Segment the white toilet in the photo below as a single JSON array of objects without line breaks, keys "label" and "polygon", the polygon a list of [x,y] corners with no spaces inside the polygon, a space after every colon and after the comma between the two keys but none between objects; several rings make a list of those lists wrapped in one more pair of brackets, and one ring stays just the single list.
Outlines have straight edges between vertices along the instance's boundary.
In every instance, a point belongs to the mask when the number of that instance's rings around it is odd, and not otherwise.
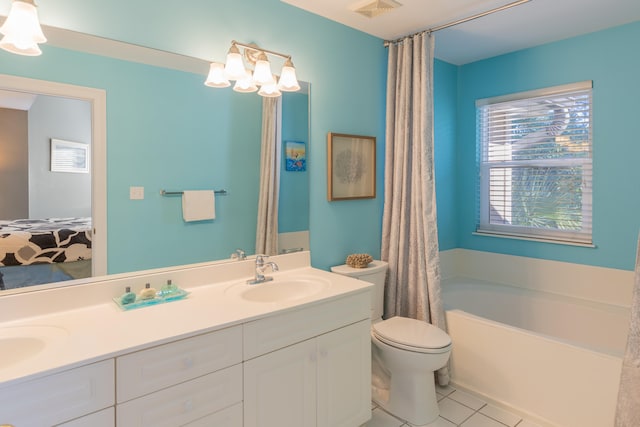
[{"label": "white toilet", "polygon": [[395,317],[382,321],[385,278],[388,265],[385,261],[374,261],[365,268],[355,268],[344,265],[332,267],[333,272],[373,283],[375,286],[372,299],[372,326],[371,330],[372,346],[372,400],[388,412],[416,426],[426,426],[437,420],[439,412],[435,391],[434,372],[447,364],[451,349],[451,339],[444,331],[423,321],[401,317]]}]

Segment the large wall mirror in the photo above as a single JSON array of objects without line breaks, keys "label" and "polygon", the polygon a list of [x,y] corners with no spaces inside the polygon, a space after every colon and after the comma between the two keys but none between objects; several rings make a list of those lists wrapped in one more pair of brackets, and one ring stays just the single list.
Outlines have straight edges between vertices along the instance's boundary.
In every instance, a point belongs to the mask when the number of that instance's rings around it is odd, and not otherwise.
[{"label": "large wall mirror", "polygon": [[[4,278],[0,295],[51,286],[79,283],[73,278],[229,259],[237,247],[252,255],[255,251],[261,140],[262,98],[256,94],[241,94],[228,89],[214,89],[203,86],[206,62],[132,45],[134,56],[142,52],[154,61],[130,61],[73,48],[89,36],[73,33],[55,47],[48,47],[37,63],[5,53],[0,66],[0,122],[17,122],[19,130],[13,131],[12,146],[0,145],[0,180],[16,184],[0,186],[0,251],[19,245],[17,236],[46,230],[52,237],[32,239],[18,259],[5,256],[0,271]],[[302,92],[286,93],[282,98],[278,213],[279,253],[308,249],[308,178],[305,161],[292,168],[287,162],[304,157],[309,145],[308,117],[309,85],[305,84]],[[181,198],[161,196],[161,190],[175,192],[200,189],[227,190],[227,195],[215,195],[216,220],[191,223],[183,221]],[[52,170],[51,157],[55,148],[71,162],[81,164],[84,145],[88,147],[87,171]],[[54,262],[24,262],[35,257],[37,250],[61,253]],[[50,247],[55,240],[67,240],[66,250]],[[144,188],[143,198],[132,197],[131,188]],[[158,58],[171,63],[184,63],[177,66],[158,66]],[[117,51],[125,52],[128,46],[115,41]],[[11,99],[27,98],[21,107]],[[37,227],[29,231],[30,222]]]}]

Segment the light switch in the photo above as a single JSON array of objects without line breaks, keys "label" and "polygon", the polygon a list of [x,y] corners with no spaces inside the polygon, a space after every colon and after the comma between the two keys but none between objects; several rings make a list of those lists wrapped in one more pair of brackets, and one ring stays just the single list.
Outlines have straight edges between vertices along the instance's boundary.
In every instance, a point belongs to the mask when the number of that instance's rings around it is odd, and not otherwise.
[{"label": "light switch", "polygon": [[130,187],[130,199],[133,200],[140,200],[144,199],[144,187],[137,187],[134,186]]}]

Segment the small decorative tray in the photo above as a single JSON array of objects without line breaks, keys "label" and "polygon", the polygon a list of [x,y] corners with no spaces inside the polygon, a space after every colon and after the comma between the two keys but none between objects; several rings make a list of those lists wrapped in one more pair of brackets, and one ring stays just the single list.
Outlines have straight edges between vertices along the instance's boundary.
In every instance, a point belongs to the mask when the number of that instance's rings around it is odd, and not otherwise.
[{"label": "small decorative tray", "polygon": [[189,295],[189,292],[185,291],[179,288],[178,290],[166,296],[160,295],[150,299],[141,299],[137,296],[135,301],[131,303],[127,304],[122,304],[119,297],[113,298],[114,302],[123,310],[128,310],[140,308],[148,306],[160,304],[183,299]]}]

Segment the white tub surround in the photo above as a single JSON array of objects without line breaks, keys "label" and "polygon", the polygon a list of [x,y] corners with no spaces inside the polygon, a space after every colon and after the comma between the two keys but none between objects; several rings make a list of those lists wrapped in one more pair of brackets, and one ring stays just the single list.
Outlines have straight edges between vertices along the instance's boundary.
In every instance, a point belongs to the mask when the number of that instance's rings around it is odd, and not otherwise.
[{"label": "white tub surround", "polygon": [[440,252],[442,277],[465,277],[523,288],[535,291],[541,291],[601,303],[630,307],[633,288],[634,273],[630,270],[623,270],[533,258],[462,249],[455,249]]},{"label": "white tub surround", "polygon": [[[303,399],[303,404],[294,407],[289,424],[266,423],[261,425],[303,425],[299,420],[318,416],[318,425],[335,426],[361,425],[370,418],[370,284],[312,268],[308,252],[271,257],[280,267],[280,272],[273,274],[275,281],[252,286],[258,287],[285,280],[329,283],[296,299],[280,298],[278,302],[258,302],[240,297],[246,280],[254,275],[254,260],[192,266],[108,277],[90,284],[0,297],[0,334],[10,330],[52,334],[49,345],[35,355],[0,366],[0,422],[18,425],[56,425],[84,415],[94,426],[133,425],[184,425],[198,419],[201,425],[225,425],[232,426],[251,425],[250,419],[274,420],[271,410],[285,404],[271,392],[275,379],[286,381],[291,387],[286,399]],[[187,299],[123,312],[111,299],[123,292],[126,285],[137,291],[148,282],[158,289],[167,279],[191,293]],[[298,349],[311,341],[316,355]],[[66,402],[49,402],[53,389]],[[90,384],[79,392],[72,384]],[[306,375],[300,376],[299,366],[305,366]],[[34,412],[52,413],[35,418]],[[253,394],[243,395],[243,390],[254,390]],[[7,311],[15,316],[8,320]]]},{"label": "white tub surround", "polygon": [[443,296],[447,310],[448,332],[454,342],[451,358],[453,384],[483,396],[487,400],[522,414],[544,426],[565,427],[600,427],[613,424],[613,420],[623,352],[628,328],[633,272],[464,250],[455,250],[442,254],[443,268],[448,275],[443,284]]},{"label": "white tub surround", "polygon": [[536,292],[521,288],[466,278],[449,278],[444,281],[445,304],[448,310],[458,309],[482,318],[550,337],[563,342],[620,358],[623,354],[628,332],[629,312],[628,308],[607,304],[603,304],[542,292]]}]

